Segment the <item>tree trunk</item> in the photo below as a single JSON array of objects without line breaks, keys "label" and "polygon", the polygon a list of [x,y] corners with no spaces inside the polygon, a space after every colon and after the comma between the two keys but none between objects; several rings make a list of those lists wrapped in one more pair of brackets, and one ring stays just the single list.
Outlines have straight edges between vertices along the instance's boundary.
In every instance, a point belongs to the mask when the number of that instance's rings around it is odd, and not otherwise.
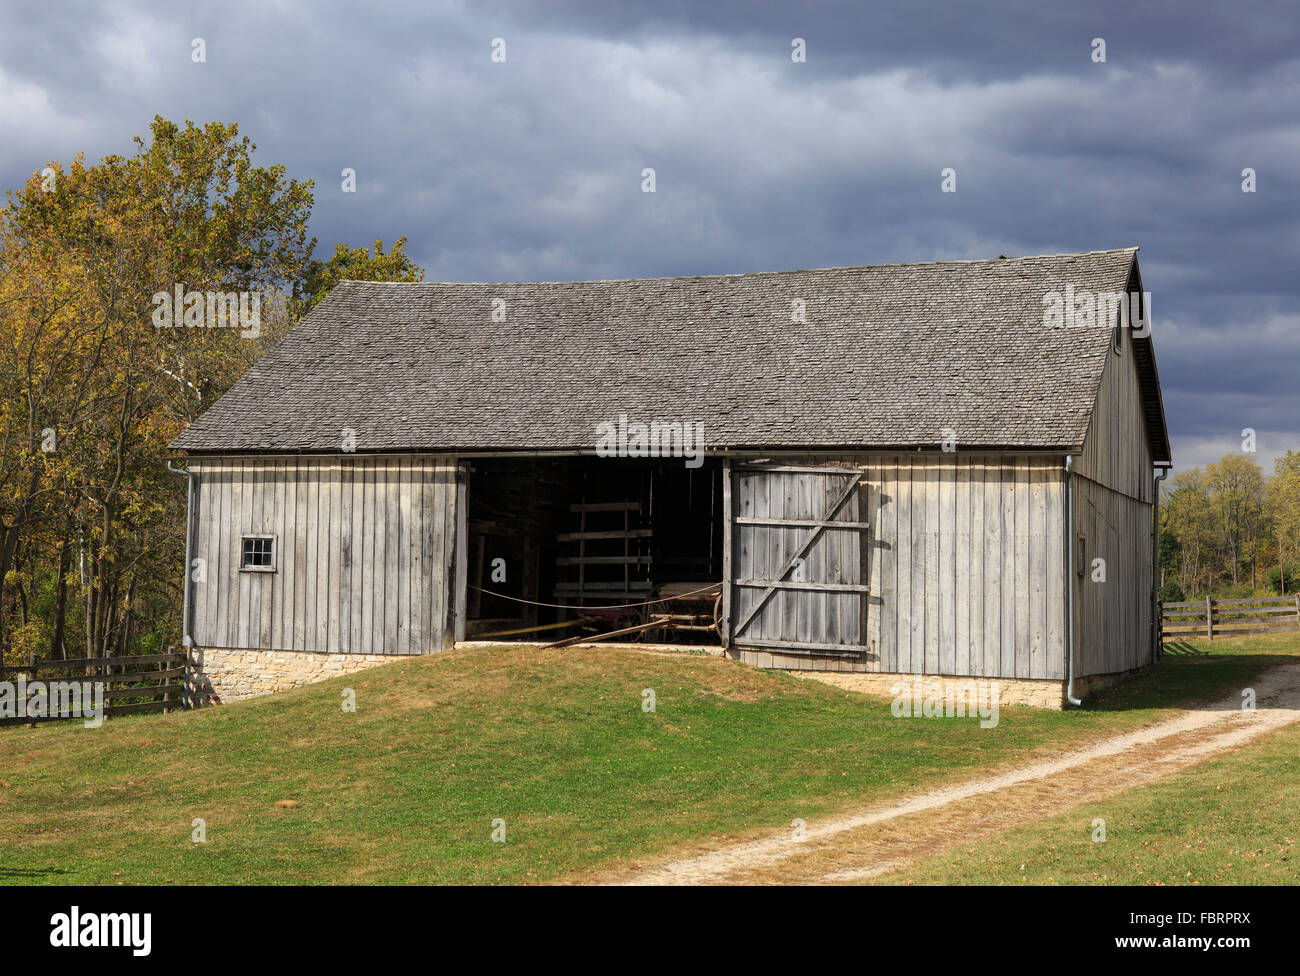
[{"label": "tree trunk", "polygon": [[56,598],[54,627],[51,640],[50,659],[67,660],[67,652],[65,644],[67,599],[68,593],[66,578],[69,567],[70,550],[66,533],[60,543],[59,551],[58,576],[56,583]]}]

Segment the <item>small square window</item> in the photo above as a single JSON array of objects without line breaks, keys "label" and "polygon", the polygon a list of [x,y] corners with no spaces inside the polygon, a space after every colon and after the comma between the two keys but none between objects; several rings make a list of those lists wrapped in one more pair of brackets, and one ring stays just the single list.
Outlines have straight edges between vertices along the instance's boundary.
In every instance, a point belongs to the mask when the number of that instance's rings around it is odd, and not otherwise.
[{"label": "small square window", "polygon": [[267,572],[274,572],[274,538],[270,536],[243,536],[241,542],[241,551],[240,570]]}]

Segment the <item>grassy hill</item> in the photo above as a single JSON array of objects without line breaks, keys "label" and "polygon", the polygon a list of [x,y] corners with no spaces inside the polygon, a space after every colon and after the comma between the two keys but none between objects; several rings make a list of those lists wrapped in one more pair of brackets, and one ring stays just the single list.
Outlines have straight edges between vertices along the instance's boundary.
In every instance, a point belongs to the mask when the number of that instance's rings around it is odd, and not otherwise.
[{"label": "grassy hill", "polygon": [[[985,730],[973,719],[894,719],[887,699],[866,698],[814,682],[703,656],[522,648],[458,651],[398,663],[270,697],[202,711],[117,719],[94,731],[72,723],[0,730],[0,883],[523,883],[568,880],[724,835],[731,837],[885,798],[923,785],[1023,761],[1158,719],[1170,706],[1223,695],[1273,663],[1295,659],[1295,640],[1289,635],[1190,645],[1147,674],[1067,714],[1003,707],[998,727]],[[344,688],[356,689],[358,711],[341,711]],[[206,821],[207,843],[192,842],[193,819]],[[490,839],[496,817],[505,820],[505,843]],[[641,710],[646,687],[657,695],[654,713]]]}]

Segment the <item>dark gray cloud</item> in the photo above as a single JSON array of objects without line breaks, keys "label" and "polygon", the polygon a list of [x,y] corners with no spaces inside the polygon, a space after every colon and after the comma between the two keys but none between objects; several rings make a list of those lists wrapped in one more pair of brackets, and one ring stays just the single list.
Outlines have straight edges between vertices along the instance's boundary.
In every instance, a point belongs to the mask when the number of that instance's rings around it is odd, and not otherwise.
[{"label": "dark gray cloud", "polygon": [[[236,120],[259,146],[259,155],[317,183],[313,230],[323,249],[409,235],[411,252],[435,280],[519,280],[693,274],[1142,246],[1144,281],[1153,294],[1159,364],[1177,460],[1196,465],[1238,445],[1243,426],[1259,431],[1261,461],[1300,445],[1299,181],[1300,14],[1292,4],[1103,3],[1090,5],[902,3],[469,3],[382,5],[238,0],[211,4],[4,4],[0,53],[0,180],[13,187],[51,159],[126,153],[153,117]],[[958,193],[938,192],[943,167],[957,169]],[[342,168],[358,170],[358,193],[340,192]],[[506,40],[507,62],[492,64],[489,45],[496,36]],[[1239,190],[1244,167],[1258,171],[1258,193]],[[793,37],[807,40],[807,64],[789,59]],[[657,193],[641,193],[642,168],[656,169]],[[1092,38],[1106,39],[1107,63],[1089,59]],[[207,42],[207,63],[189,59],[194,36]]]}]

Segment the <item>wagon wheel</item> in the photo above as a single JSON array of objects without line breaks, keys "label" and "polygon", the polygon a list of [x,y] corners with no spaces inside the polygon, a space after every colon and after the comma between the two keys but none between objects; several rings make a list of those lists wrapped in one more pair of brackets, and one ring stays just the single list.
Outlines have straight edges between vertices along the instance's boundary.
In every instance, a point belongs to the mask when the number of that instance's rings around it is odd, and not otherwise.
[{"label": "wagon wheel", "polygon": [[715,598],[713,610],[713,630],[721,636],[721,619],[722,591],[720,587],[717,597]]},{"label": "wagon wheel", "polygon": [[[647,603],[643,608],[644,619],[648,622],[653,617],[661,616],[667,609],[667,603],[661,600],[654,603]],[[644,632],[646,641],[650,643],[662,643],[665,637],[665,628],[659,627]]]}]

